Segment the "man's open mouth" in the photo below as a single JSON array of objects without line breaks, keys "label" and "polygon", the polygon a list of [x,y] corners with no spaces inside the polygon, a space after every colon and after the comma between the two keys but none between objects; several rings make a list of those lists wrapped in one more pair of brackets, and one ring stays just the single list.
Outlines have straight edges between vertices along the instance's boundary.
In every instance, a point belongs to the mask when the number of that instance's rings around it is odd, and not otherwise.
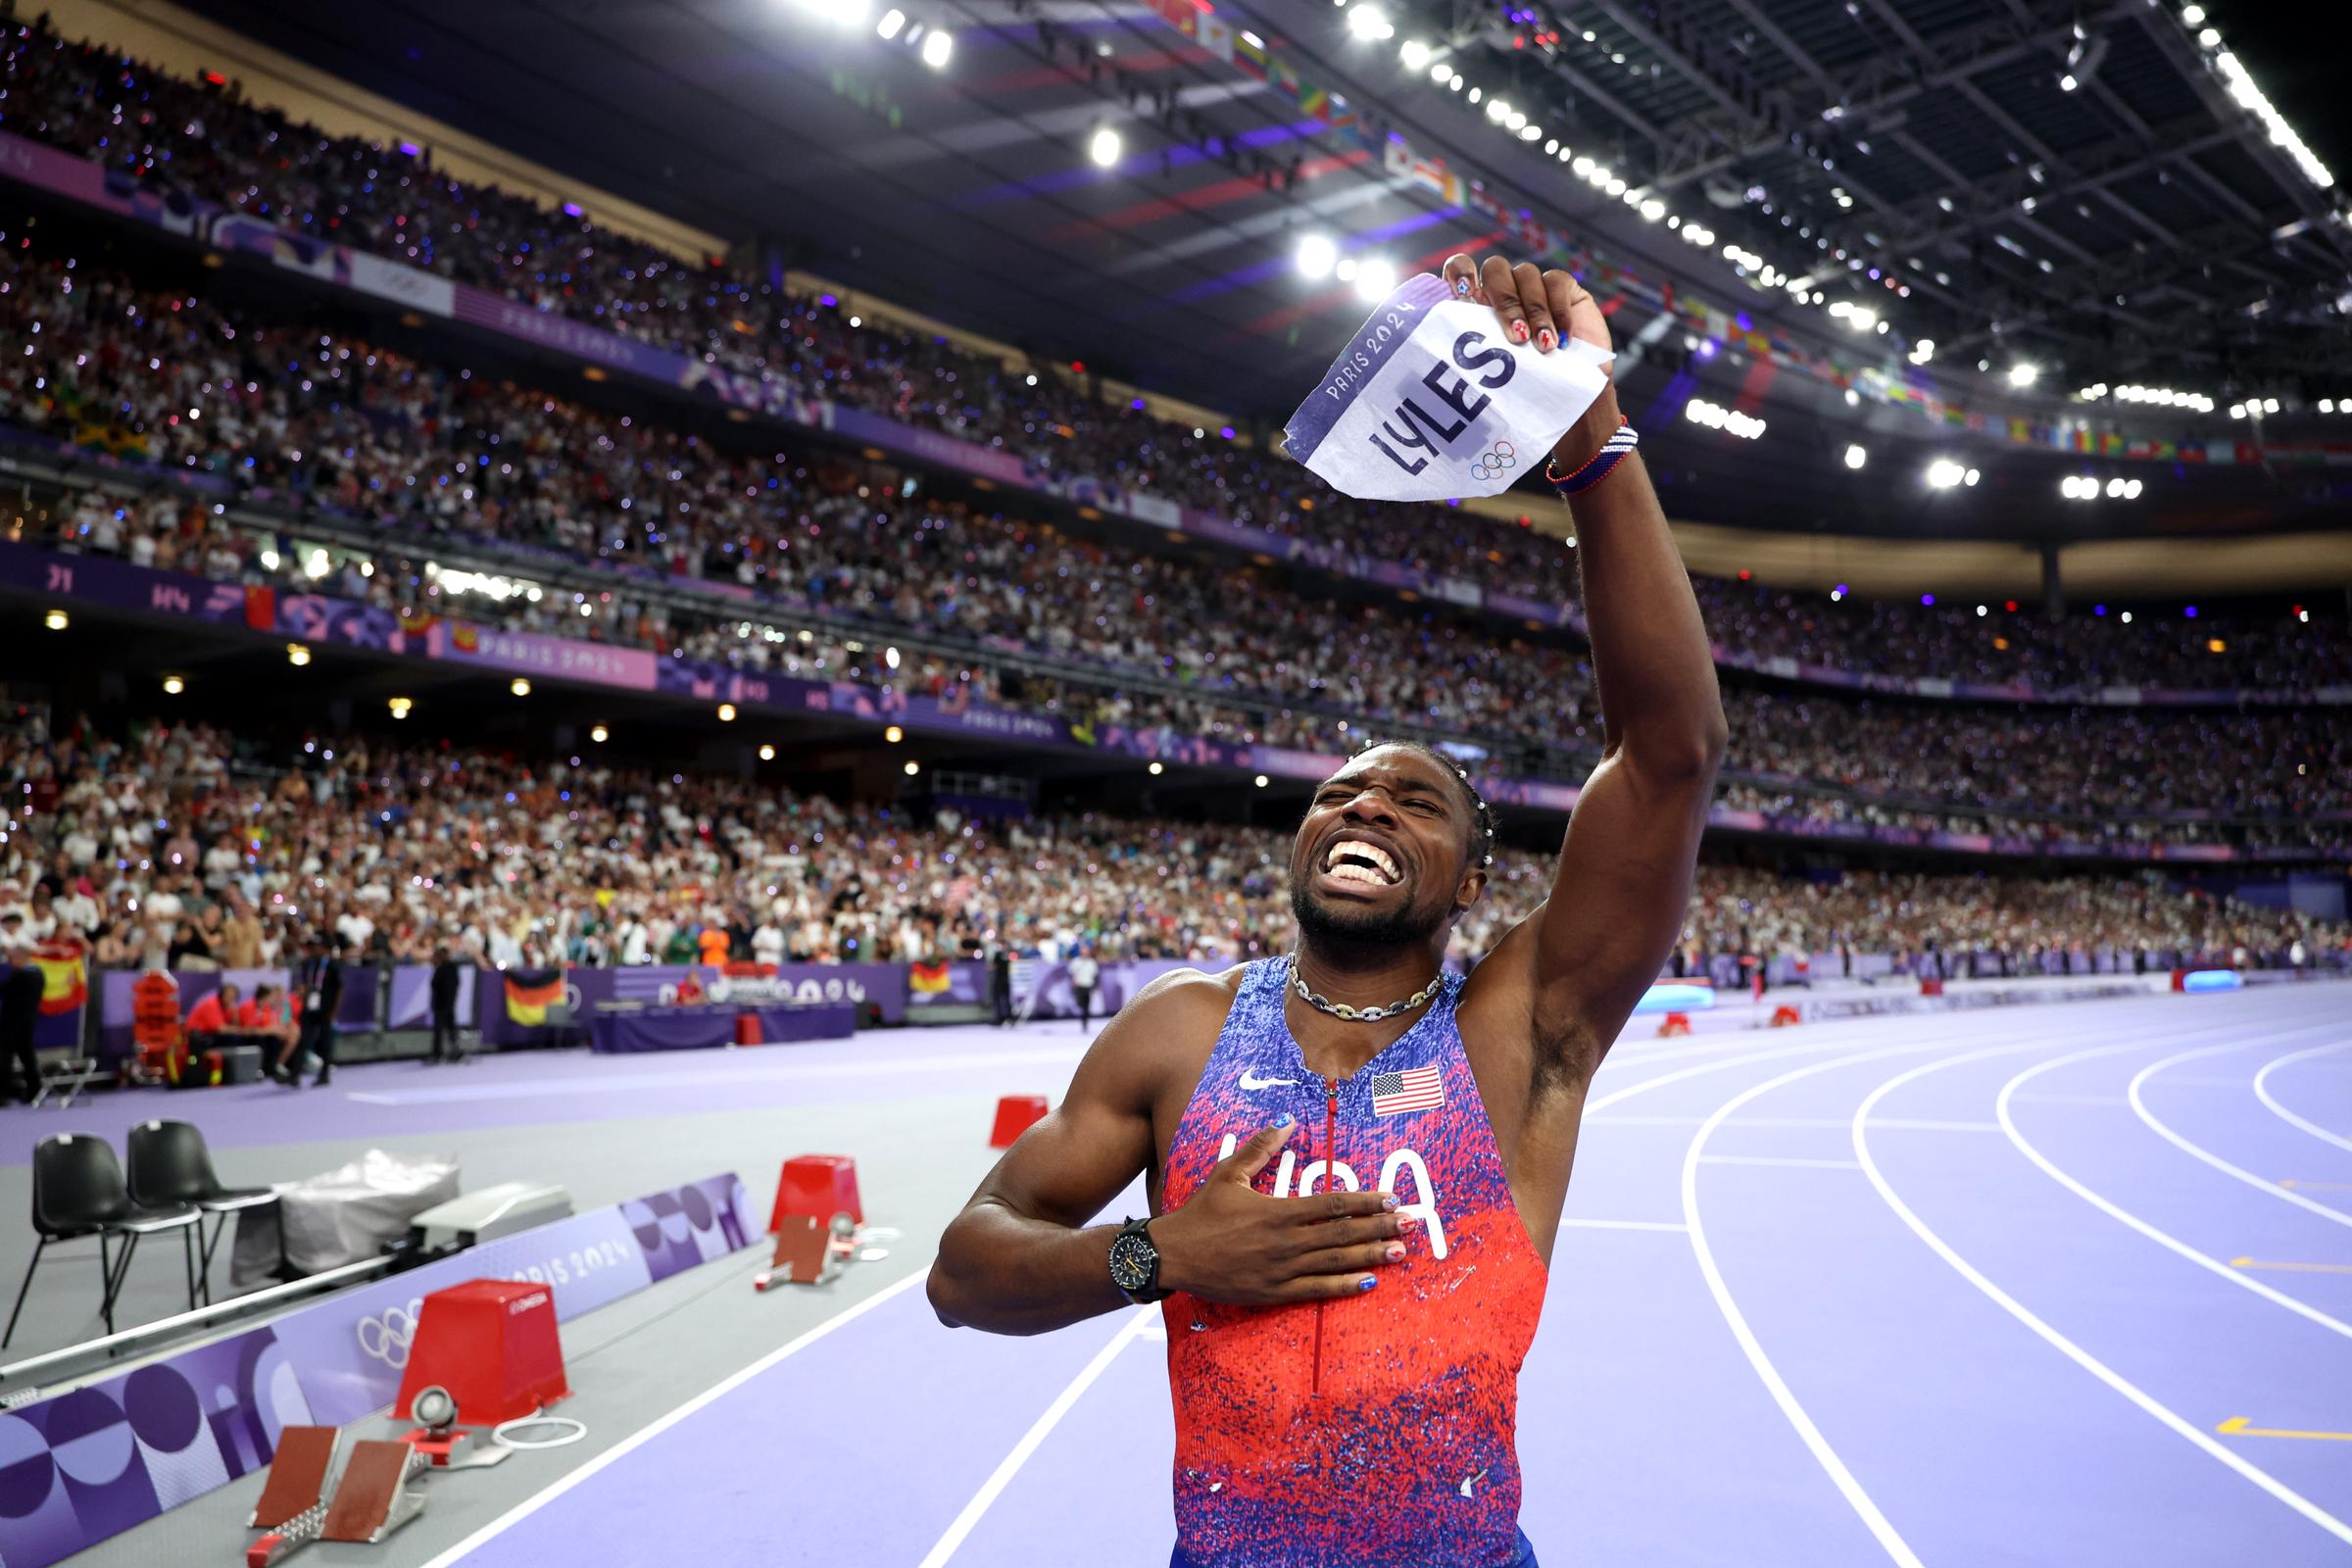
[{"label": "man's open mouth", "polygon": [[1339,839],[1328,850],[1321,869],[1330,879],[1379,887],[1395,886],[1401,881],[1401,870],[1396,858],[1386,849],[1368,839],[1349,836]]}]

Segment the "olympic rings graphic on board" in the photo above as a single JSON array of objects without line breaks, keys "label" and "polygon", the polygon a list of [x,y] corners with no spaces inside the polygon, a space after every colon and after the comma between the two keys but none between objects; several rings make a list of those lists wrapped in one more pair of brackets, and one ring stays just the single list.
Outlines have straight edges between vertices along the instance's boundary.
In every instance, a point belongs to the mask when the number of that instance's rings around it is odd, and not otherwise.
[{"label": "olympic rings graphic on board", "polygon": [[389,1307],[380,1314],[362,1318],[354,1327],[363,1353],[398,1370],[406,1367],[421,1308],[421,1298],[413,1298],[405,1310],[398,1306]]},{"label": "olympic rings graphic on board", "polygon": [[1497,440],[1493,450],[1475,460],[1469,471],[1472,478],[1481,482],[1491,481],[1516,466],[1515,447],[1508,440]]}]

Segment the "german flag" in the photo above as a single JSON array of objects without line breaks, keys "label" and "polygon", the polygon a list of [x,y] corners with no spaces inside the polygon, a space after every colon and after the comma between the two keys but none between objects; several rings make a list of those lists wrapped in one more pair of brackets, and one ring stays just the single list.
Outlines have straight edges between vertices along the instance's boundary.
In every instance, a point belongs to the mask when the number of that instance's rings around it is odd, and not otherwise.
[{"label": "german flag", "polygon": [[43,992],[38,1010],[44,1017],[72,1013],[86,1003],[86,967],[81,954],[71,952],[35,953],[33,960],[43,976]]},{"label": "german flag", "polygon": [[913,962],[909,970],[909,988],[914,993],[925,996],[936,996],[946,994],[951,988],[950,965],[944,961]]},{"label": "german flag", "polygon": [[523,1027],[541,1027],[547,1023],[549,1008],[562,1005],[564,996],[564,987],[561,971],[551,971],[546,979],[519,979],[510,976],[505,979],[506,1006],[509,1020]]}]

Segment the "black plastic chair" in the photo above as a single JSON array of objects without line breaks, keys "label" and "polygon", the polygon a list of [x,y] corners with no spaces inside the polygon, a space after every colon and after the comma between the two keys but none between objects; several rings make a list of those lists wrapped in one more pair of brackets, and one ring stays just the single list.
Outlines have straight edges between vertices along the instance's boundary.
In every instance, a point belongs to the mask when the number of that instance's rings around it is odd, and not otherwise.
[{"label": "black plastic chair", "polygon": [[216,1175],[202,1132],[192,1124],[174,1120],[152,1119],[134,1126],[128,1134],[128,1191],[133,1203],[156,1209],[184,1204],[217,1219],[208,1238],[199,1230],[197,1282],[203,1300],[210,1302],[210,1271],[229,1215],[239,1210],[278,1202],[278,1194],[271,1188],[225,1188]]},{"label": "black plastic chair", "polygon": [[[102,1316],[109,1334],[115,1331],[114,1308],[140,1237],[176,1228],[183,1234],[191,1310],[196,1303],[194,1233],[201,1217],[194,1207],[181,1203],[149,1208],[133,1202],[113,1148],[100,1136],[68,1133],[53,1135],[36,1145],[32,1169],[32,1220],[39,1239],[0,1344],[3,1348],[11,1340],[34,1272],[48,1244],[93,1237],[99,1239],[103,1280]],[[120,1253],[110,1252],[110,1241],[122,1241]]]}]

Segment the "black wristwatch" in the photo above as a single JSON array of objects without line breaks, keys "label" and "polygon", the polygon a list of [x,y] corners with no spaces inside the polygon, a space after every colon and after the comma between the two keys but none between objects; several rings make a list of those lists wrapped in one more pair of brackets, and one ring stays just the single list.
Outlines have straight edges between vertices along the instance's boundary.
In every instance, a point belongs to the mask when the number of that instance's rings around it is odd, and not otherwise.
[{"label": "black wristwatch", "polygon": [[1173,1293],[1158,1286],[1160,1257],[1147,1233],[1151,1218],[1128,1219],[1112,1242],[1108,1256],[1109,1271],[1114,1284],[1132,1303],[1147,1304],[1161,1300]]}]

